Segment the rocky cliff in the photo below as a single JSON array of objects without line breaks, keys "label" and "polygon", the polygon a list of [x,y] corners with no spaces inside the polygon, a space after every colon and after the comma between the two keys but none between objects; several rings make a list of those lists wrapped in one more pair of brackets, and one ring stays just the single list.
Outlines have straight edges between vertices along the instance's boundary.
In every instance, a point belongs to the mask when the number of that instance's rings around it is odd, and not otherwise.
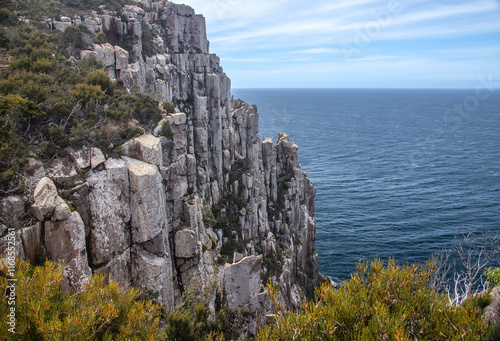
[{"label": "rocky cliff", "polygon": [[[216,283],[211,305],[215,311],[226,304],[229,308],[248,312],[247,328],[252,333],[270,308],[264,285],[269,278],[280,284],[283,300],[291,307],[297,306],[306,296],[311,297],[318,280],[318,259],[314,247],[315,235],[314,204],[315,188],[299,165],[297,145],[281,132],[275,145],[270,138],[258,138],[258,109],[230,96],[230,81],[223,71],[217,56],[209,53],[204,18],[189,7],[163,2],[138,2],[124,7],[120,13],[103,9],[83,17],[50,19],[45,22],[54,30],[83,23],[94,33],[103,32],[109,42],[81,51],[79,58],[98,58],[112,79],[121,79],[128,89],[174,103],[175,112],[166,114],[156,129],[124,143],[118,155],[110,156],[91,146],[76,150],[68,150],[68,157],[54,160],[46,166],[34,159],[29,160],[25,176],[26,195],[2,198],[0,208],[3,222],[0,233],[5,234],[8,225],[16,225],[19,255],[34,262],[43,254],[67,263],[67,284],[70,289],[77,288],[96,272],[106,273],[125,286],[132,284],[173,310],[179,304],[182,293],[191,285],[206,286]],[[6,242],[2,241],[1,249],[6,249]]]}]

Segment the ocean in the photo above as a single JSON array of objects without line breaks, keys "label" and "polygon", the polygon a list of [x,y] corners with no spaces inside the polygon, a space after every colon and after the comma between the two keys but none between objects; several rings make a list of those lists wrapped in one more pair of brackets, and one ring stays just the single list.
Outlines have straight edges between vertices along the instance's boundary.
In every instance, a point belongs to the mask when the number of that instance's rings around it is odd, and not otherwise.
[{"label": "ocean", "polygon": [[320,261],[320,272],[338,281],[348,279],[355,270],[355,264],[362,258],[369,260],[378,256],[385,260],[391,257],[402,263],[424,263],[434,253],[452,244],[455,234],[469,230],[500,232],[500,90],[480,88],[471,90],[403,89],[232,89],[234,98],[240,98],[251,104],[256,104],[259,110],[259,137],[268,136],[276,142],[278,132],[283,131],[298,145],[302,170],[308,172],[317,189],[315,217],[317,225],[316,247]]}]

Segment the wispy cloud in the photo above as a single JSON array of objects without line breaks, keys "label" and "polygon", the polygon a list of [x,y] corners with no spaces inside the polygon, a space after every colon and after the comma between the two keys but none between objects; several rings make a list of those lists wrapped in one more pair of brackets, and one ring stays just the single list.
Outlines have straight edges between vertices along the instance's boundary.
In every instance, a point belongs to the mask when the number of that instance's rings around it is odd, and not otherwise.
[{"label": "wispy cloud", "polygon": [[309,49],[296,51],[296,53],[303,54],[326,54],[339,53],[339,51],[338,49],[330,48],[313,48]]},{"label": "wispy cloud", "polygon": [[[184,0],[186,4],[193,6],[197,12],[206,16],[212,52],[220,54],[227,74],[237,77],[256,77],[258,67],[266,67],[261,76],[264,80],[267,75],[279,75],[285,79],[287,72],[304,75],[318,73],[317,79],[336,79],[363,72],[366,80],[397,72],[402,77],[420,79],[426,75],[434,80],[441,75],[444,79],[454,72],[465,77],[487,71],[500,75],[500,0],[456,0],[452,1],[416,0],[341,0],[334,2],[323,0],[307,3],[297,0],[254,1],[232,0]],[[348,44],[358,52],[347,62],[340,46]],[[245,83],[245,79],[236,80],[232,77],[235,84]],[[272,83],[280,79],[273,76]],[[250,76],[246,69],[252,69]]]}]

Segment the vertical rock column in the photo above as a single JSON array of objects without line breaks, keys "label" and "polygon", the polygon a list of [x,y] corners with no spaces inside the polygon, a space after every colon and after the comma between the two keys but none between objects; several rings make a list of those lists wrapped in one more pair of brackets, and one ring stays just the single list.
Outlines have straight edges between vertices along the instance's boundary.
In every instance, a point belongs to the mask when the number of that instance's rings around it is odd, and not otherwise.
[{"label": "vertical rock column", "polygon": [[131,211],[130,204],[130,189],[128,168],[124,161],[119,159],[108,159],[105,163],[105,169],[95,173],[88,179],[89,189],[89,198],[91,218],[90,249],[91,258],[93,267],[98,271],[110,274],[112,278],[124,286],[128,285],[130,281],[130,247],[131,243],[130,228]]},{"label": "vertical rock column", "polygon": [[162,182],[162,178],[157,166],[134,159],[123,157],[128,166],[131,192],[131,225],[132,249],[131,253],[132,259],[131,266],[132,284],[142,289],[146,294],[150,294],[159,301],[167,304],[168,309],[174,309],[174,283],[168,234],[171,227],[167,224],[166,211],[165,191]]}]

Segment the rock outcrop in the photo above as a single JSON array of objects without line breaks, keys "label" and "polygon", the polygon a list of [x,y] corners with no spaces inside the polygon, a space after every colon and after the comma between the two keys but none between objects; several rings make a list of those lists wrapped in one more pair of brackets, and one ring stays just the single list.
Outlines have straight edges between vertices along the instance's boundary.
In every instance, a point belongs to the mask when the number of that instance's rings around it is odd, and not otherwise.
[{"label": "rock outcrop", "polygon": [[[69,288],[78,288],[95,272],[106,273],[123,285],[134,285],[174,310],[182,294],[191,285],[205,286],[215,282],[222,302],[232,309],[244,309],[252,317],[247,330],[253,333],[266,315],[269,304],[264,286],[266,279],[274,279],[280,286],[284,301],[291,307],[299,305],[305,294],[311,297],[318,280],[318,258],[314,248],[316,229],[314,217],[314,186],[300,167],[297,146],[282,132],[274,146],[271,138],[258,137],[258,109],[240,100],[232,100],[229,80],[221,68],[219,58],[209,52],[204,18],[189,7],[165,2],[143,2],[122,8],[122,14],[104,10],[81,18],[46,21],[54,30],[82,23],[93,32],[104,32],[109,42],[81,52],[81,58],[94,56],[100,60],[112,79],[121,78],[128,89],[156,96],[160,99],[174,103],[176,112],[165,116],[157,128],[124,144],[119,150],[121,157],[105,155],[93,146],[79,150],[68,150],[68,158],[55,160],[45,169],[32,160],[31,182],[37,181],[32,197],[3,199],[0,206],[4,216],[15,216],[29,211],[36,220],[19,230],[23,256],[32,259],[41,251],[47,251],[51,258],[68,263],[67,275]],[[130,49],[126,50],[119,46],[126,38]],[[161,133],[164,125],[169,126],[168,134]]]},{"label": "rock outcrop", "polygon": [[500,328],[500,287],[496,287],[491,290],[490,297],[491,301],[490,305],[485,308],[483,316],[485,321],[490,324],[496,326],[494,327]]}]

